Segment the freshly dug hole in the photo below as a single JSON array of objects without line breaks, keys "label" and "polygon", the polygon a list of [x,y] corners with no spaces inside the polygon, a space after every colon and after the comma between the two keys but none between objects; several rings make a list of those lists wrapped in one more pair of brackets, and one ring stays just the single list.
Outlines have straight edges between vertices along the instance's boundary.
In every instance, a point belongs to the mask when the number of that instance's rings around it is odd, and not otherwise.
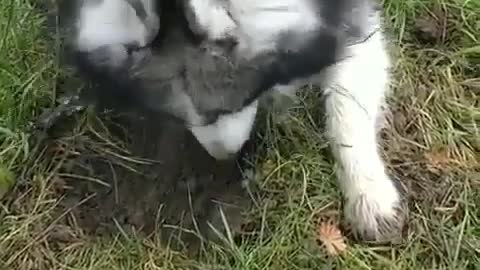
[{"label": "freshly dug hole", "polygon": [[[133,231],[148,235],[159,235],[168,243],[175,246],[186,244],[190,251],[196,251],[200,243],[198,235],[210,240],[219,240],[218,232],[224,234],[224,223],[221,212],[225,215],[230,230],[234,233],[239,231],[242,223],[242,211],[248,208],[251,200],[246,189],[242,187],[241,161],[252,148],[251,142],[239,156],[239,160],[223,161],[214,161],[184,126],[168,118],[132,113],[117,116],[107,112],[98,118],[85,116],[77,129],[60,124],[53,131],[55,138],[49,139],[46,153],[63,163],[54,183],[59,196],[63,197],[57,212],[61,218],[61,223],[88,235],[101,237],[109,235],[128,234]],[[52,242],[61,241],[53,236]]]}]

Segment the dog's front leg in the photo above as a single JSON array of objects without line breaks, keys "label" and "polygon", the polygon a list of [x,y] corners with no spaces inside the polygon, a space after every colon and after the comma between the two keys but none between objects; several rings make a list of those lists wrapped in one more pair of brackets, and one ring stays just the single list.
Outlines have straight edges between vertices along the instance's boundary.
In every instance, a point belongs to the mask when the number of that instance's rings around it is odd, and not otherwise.
[{"label": "dog's front leg", "polygon": [[389,80],[389,59],[384,44],[382,32],[378,31],[363,42],[348,47],[346,57],[333,68],[331,81],[326,93],[327,128],[333,152],[339,167],[337,176],[346,200],[345,209],[346,220],[361,237],[367,240],[380,241],[392,240],[399,236],[404,220],[401,204],[401,194],[391,178],[387,175],[384,163],[379,153],[377,140],[378,122],[382,115],[382,109]]}]

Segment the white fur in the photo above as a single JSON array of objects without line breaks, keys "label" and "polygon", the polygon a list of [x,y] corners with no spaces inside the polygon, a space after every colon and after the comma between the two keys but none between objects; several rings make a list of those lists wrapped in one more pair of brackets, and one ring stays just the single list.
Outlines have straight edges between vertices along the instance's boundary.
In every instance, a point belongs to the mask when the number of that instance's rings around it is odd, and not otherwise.
[{"label": "white fur", "polygon": [[190,128],[192,132],[209,154],[217,159],[226,159],[237,153],[248,139],[254,122],[258,106],[258,102],[254,102],[238,113],[220,116],[220,118],[213,124],[206,126],[194,126]]},{"label": "white fur", "polygon": [[154,0],[141,0],[148,14],[146,22],[142,22],[131,5],[124,0],[113,0],[91,1],[87,0],[82,2],[77,26],[78,32],[76,42],[77,49],[84,51],[90,51],[103,46],[115,44],[122,44],[135,43],[141,46],[145,46],[151,38],[152,34],[158,27],[159,21],[158,17],[154,14]]},{"label": "white fur", "polygon": [[202,28],[206,30],[210,39],[215,39],[230,36],[235,37],[239,43],[236,49],[238,55],[247,58],[265,51],[273,50],[276,46],[281,34],[286,32],[295,33],[306,33],[316,29],[321,24],[320,19],[313,6],[314,1],[308,0],[232,0],[228,1],[216,0],[190,0],[190,4],[198,22]]},{"label": "white fur", "polygon": [[214,39],[225,37],[228,33],[232,33],[236,27],[236,24],[228,14],[227,9],[223,6],[216,0],[190,0],[189,4],[195,14],[197,22],[201,28],[207,31],[207,36]]},{"label": "white fur", "polygon": [[238,53],[245,57],[252,56],[261,52],[271,50],[275,48],[281,34],[287,32],[292,33],[305,33],[317,29],[321,23],[320,18],[316,12],[314,5],[314,1],[308,0],[231,0],[229,8],[231,14],[239,28],[238,32],[239,40]]},{"label": "white fur", "polygon": [[[400,194],[386,173],[384,163],[379,155],[377,139],[377,121],[382,113],[381,108],[384,104],[384,100],[389,80],[389,57],[384,46],[383,35],[378,31],[366,41],[362,43],[348,47],[346,58],[333,68],[331,81],[326,93],[327,128],[335,158],[339,166],[338,179],[346,198],[345,214],[347,219],[359,232],[364,233],[370,238],[379,240],[386,237],[389,232],[386,224],[396,221],[400,204]],[[379,26],[378,20],[375,25]]]}]

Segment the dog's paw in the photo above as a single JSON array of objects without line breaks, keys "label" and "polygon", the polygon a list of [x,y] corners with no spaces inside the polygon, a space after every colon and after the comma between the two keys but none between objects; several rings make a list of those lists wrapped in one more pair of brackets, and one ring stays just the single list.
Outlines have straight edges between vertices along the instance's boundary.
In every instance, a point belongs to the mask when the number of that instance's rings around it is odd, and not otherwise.
[{"label": "dog's paw", "polygon": [[402,237],[402,233],[406,218],[406,209],[403,204],[400,192],[389,178],[378,181],[371,181],[369,184],[376,186],[367,187],[364,192],[360,192],[353,194],[346,198],[345,213],[345,219],[350,226],[357,237],[365,241],[379,243],[397,243],[401,241]]}]

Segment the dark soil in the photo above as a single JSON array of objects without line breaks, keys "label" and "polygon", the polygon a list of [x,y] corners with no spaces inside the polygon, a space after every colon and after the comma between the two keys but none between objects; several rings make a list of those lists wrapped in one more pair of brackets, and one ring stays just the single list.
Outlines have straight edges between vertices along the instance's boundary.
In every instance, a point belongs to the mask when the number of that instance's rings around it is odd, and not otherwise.
[{"label": "dark soil", "polygon": [[80,128],[74,128],[74,120],[58,129],[54,138],[49,138],[46,154],[54,156],[58,164],[63,164],[55,180],[55,188],[62,199],[57,214],[62,217],[62,223],[91,236],[106,236],[134,232],[150,235],[159,235],[171,245],[185,244],[191,252],[195,252],[201,242],[199,237],[210,240],[218,240],[218,232],[223,232],[225,228],[220,209],[225,214],[230,230],[234,233],[239,230],[242,223],[242,211],[250,206],[250,198],[246,189],[242,187],[241,160],[253,149],[250,142],[237,160],[223,161],[214,161],[184,126],[170,119],[159,116],[149,116],[132,113],[121,116],[105,113],[98,118],[90,116],[81,118]]},{"label": "dark soil", "polygon": [[[82,115],[76,107],[68,111],[68,118],[60,119],[56,113],[45,115],[43,127],[51,130],[49,138],[42,138],[41,156],[32,158],[53,160],[54,166],[60,167],[54,181],[56,196],[62,200],[56,211],[60,233],[53,232],[49,237],[49,243],[54,244],[69,241],[61,231],[78,230],[82,233],[93,237],[105,237],[133,233],[142,234],[146,237],[160,235],[171,247],[185,244],[189,251],[196,251],[203,240],[218,240],[218,232],[223,233],[225,221],[222,217],[222,212],[232,233],[238,232],[242,224],[242,212],[250,206],[251,199],[243,184],[242,169],[246,169],[243,160],[254,151],[253,143],[248,142],[236,160],[215,162],[183,125],[165,116],[133,112],[116,115],[112,113],[97,113]],[[64,9],[63,13],[68,14],[69,5],[55,6],[68,1],[61,1],[53,5],[46,1],[41,1],[38,10],[47,14],[46,34],[47,38],[67,31],[61,25],[68,25],[70,16],[59,16],[61,24],[57,26],[57,11]],[[73,97],[84,82],[75,75],[57,79],[57,90]],[[67,68],[69,60],[65,58],[62,46],[57,43],[62,66]],[[65,105],[60,101],[59,108]],[[62,230],[65,225],[70,229]]]}]

